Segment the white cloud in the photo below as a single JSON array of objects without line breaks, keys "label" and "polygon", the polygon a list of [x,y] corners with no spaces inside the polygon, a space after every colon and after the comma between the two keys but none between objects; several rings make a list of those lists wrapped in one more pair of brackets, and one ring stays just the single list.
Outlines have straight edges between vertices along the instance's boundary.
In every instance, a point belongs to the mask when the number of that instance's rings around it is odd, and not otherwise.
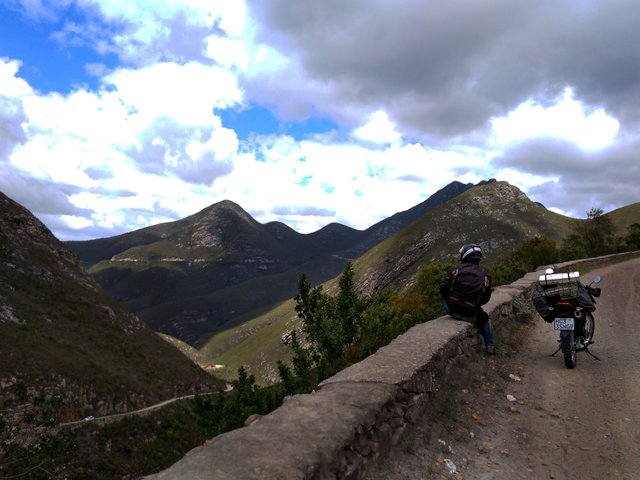
[{"label": "white cloud", "polygon": [[13,60],[5,57],[0,57],[0,94],[9,97],[22,97],[31,94],[33,90],[26,81],[16,76],[21,66],[21,62],[17,60]]},{"label": "white cloud", "polygon": [[495,140],[498,145],[503,145],[536,137],[546,137],[564,139],[573,143],[586,150],[595,149],[601,149],[611,144],[618,133],[620,126],[619,121],[608,115],[602,108],[594,109],[589,109],[575,98],[571,89],[565,89],[562,96],[553,104],[546,107],[532,100],[523,103],[505,117],[495,118],[491,121]]},{"label": "white cloud", "polygon": [[[311,232],[331,222],[339,222],[362,230],[395,213],[412,207],[455,178],[458,170],[466,168],[471,172],[476,161],[463,153],[431,150],[417,144],[393,145],[383,148],[371,149],[358,144],[309,141],[298,142],[286,137],[260,137],[254,149],[258,154],[247,153],[238,157],[232,173],[215,181],[212,189],[220,196],[234,200],[255,215],[259,221],[281,220],[301,232]],[[461,181],[478,181],[484,178],[478,171],[460,176]],[[322,210],[325,214],[319,215],[316,210]]]},{"label": "white cloud", "polygon": [[205,56],[217,62],[223,66],[228,68],[236,65],[243,70],[247,70],[249,60],[246,45],[243,41],[236,39],[232,39],[221,37],[216,35],[212,35],[206,38]]},{"label": "white cloud", "polygon": [[356,129],[353,133],[356,138],[377,144],[387,144],[397,142],[401,140],[401,136],[396,130],[395,123],[389,120],[387,114],[383,111],[377,111],[371,115],[368,122],[364,125]]},{"label": "white cloud", "polygon": [[[139,221],[140,214],[126,213],[144,211],[148,222],[160,218],[166,220],[193,213],[193,207],[203,208],[212,202],[211,192],[198,186],[230,171],[238,149],[238,140],[234,132],[223,127],[214,110],[238,103],[242,95],[232,74],[220,68],[193,63],[182,65],[168,62],[139,69],[118,69],[104,80],[105,87],[97,91],[75,90],[67,94],[34,92],[26,82],[16,77],[20,62],[0,60],[0,100],[4,114],[15,112],[6,118],[6,132],[14,132],[12,137],[2,133],[3,118],[0,114],[0,153],[7,154],[7,170],[48,183],[54,182],[64,188],[71,203],[85,214],[92,212],[91,220],[96,227],[118,231],[128,230]],[[73,214],[56,221],[72,230],[88,227]],[[164,147],[156,157],[152,151],[138,163],[139,158],[131,154],[145,146],[148,139],[148,145]],[[165,215],[155,214],[157,208],[164,209]]]},{"label": "white cloud", "polygon": [[133,119],[144,124],[163,116],[168,116],[185,125],[201,125],[210,123],[213,118],[213,109],[226,108],[241,101],[242,95],[235,76],[230,72],[221,68],[192,62],[182,66],[171,61],[135,70],[122,68],[105,78],[105,85],[116,87],[119,98],[127,108],[134,112]]}]

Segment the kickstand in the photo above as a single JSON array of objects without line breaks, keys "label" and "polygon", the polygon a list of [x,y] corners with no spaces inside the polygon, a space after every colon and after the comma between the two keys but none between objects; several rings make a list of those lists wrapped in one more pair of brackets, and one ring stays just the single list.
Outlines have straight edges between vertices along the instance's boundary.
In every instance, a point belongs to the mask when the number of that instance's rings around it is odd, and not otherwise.
[{"label": "kickstand", "polygon": [[596,360],[599,361],[601,361],[600,358],[593,354],[589,351],[588,347],[583,350]]},{"label": "kickstand", "polygon": [[[590,352],[588,348],[585,348],[583,351],[587,353],[593,358],[598,361],[601,361],[601,359],[592,353]],[[554,357],[561,349],[561,347],[558,347],[558,348],[554,353],[549,355],[550,356]]]}]

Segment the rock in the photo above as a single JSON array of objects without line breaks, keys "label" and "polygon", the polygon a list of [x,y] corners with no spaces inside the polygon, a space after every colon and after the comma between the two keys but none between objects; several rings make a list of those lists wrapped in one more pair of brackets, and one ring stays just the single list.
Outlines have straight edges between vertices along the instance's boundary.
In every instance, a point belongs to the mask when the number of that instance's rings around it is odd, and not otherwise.
[{"label": "rock", "polygon": [[491,445],[487,442],[484,442],[478,446],[478,452],[481,454],[486,454],[490,453],[492,449]]},{"label": "rock", "polygon": [[453,461],[445,457],[444,461],[445,467],[448,475],[451,476],[456,474],[457,470],[456,466]]},{"label": "rock", "polygon": [[244,423],[245,426],[249,426],[256,422],[261,418],[262,418],[262,415],[256,414],[255,414],[248,416]]}]

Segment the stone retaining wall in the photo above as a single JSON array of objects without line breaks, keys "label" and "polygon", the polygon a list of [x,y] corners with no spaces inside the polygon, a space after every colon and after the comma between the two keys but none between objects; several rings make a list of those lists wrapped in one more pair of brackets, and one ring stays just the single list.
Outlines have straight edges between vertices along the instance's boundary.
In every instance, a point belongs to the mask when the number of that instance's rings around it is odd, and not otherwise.
[{"label": "stone retaining wall", "polygon": [[[471,325],[445,316],[414,327],[369,357],[324,381],[314,393],[289,397],[282,406],[246,427],[220,435],[190,452],[181,460],[168,469],[145,478],[161,480],[173,479],[264,480],[359,479],[368,468],[386,455],[389,450],[430,406],[438,384],[445,383],[451,366],[458,356],[468,356],[481,340]],[[528,304],[531,290],[541,272],[537,270],[509,285],[496,288],[489,303],[484,307],[495,327],[502,323],[517,320],[520,306]],[[556,270],[579,270],[586,272],[595,267],[625,260],[629,255],[622,254],[556,265]]]}]

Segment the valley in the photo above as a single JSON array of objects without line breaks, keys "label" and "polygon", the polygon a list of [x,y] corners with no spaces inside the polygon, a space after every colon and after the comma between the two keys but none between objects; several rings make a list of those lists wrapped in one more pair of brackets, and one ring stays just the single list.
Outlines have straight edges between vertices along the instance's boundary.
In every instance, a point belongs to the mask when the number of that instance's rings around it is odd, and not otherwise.
[{"label": "valley", "polygon": [[[348,264],[353,268],[355,289],[363,295],[387,291],[405,295],[416,294],[420,269],[431,264],[453,262],[460,243],[480,243],[490,265],[532,239],[543,237],[558,245],[586,222],[548,211],[508,183],[491,180],[476,185],[452,183],[420,205],[382,221],[362,232],[335,223],[311,234],[302,235],[279,223],[260,224],[235,203],[223,201],[187,218],[114,237],[80,242],[59,242],[41,222],[19,204],[0,194],[0,402],[0,432],[11,459],[31,457],[40,437],[60,459],[80,448],[103,448],[118,437],[122,451],[115,452],[117,458],[126,458],[127,440],[156,446],[158,456],[140,456],[137,468],[144,469],[147,461],[161,462],[176,458],[217,432],[242,425],[244,414],[233,405],[224,408],[229,420],[208,417],[214,400],[203,393],[222,392],[237,379],[240,366],[259,385],[249,387],[258,391],[279,382],[278,360],[288,364],[293,355],[286,343],[302,330],[293,299],[301,273],[330,296],[338,292],[338,277]],[[614,239],[623,239],[633,225],[640,225],[640,203],[605,214]],[[51,436],[57,426],[74,425],[73,436]],[[274,390],[268,394],[271,409],[284,393]],[[168,455],[161,452],[174,443],[177,450]],[[135,425],[137,441],[127,433]],[[85,454],[97,462],[95,450]]]}]

